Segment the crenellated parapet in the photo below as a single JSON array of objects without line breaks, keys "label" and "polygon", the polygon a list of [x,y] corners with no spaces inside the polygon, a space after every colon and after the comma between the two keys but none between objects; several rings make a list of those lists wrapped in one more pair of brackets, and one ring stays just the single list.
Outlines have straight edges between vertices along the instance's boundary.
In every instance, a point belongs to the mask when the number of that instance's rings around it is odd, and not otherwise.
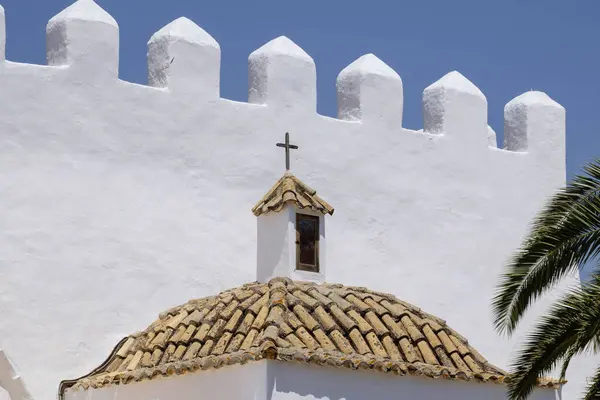
[{"label": "crenellated parapet", "polygon": [[280,36],[251,53],[249,57],[249,103],[262,104],[277,108],[295,108],[299,110],[316,112],[316,69],[314,61],[306,52],[285,36]]},{"label": "crenellated parapet", "polygon": [[566,118],[566,111],[562,106],[553,100],[545,93],[536,91],[529,91],[515,98],[506,105],[504,111],[504,147],[511,151],[528,151],[551,152],[564,147],[564,142]]},{"label": "crenellated parapet", "polygon": [[175,92],[190,92],[202,99],[215,99],[219,97],[220,75],[220,47],[213,37],[189,19],[181,17],[166,26],[153,35],[148,43],[148,82],[150,86],[165,88]]},{"label": "crenellated parapet", "polygon": [[361,57],[342,70],[338,76],[337,81],[338,119],[368,122],[383,122],[393,126],[402,127],[403,105],[403,85],[400,76],[391,68],[373,54],[368,54]]},{"label": "crenellated parapet", "polygon": [[487,145],[487,100],[481,91],[472,83],[456,70],[447,74],[424,90],[423,97],[424,132],[436,134],[446,134],[459,137],[463,140],[478,145]]},{"label": "crenellated parapet", "polygon": [[[151,37],[148,43],[148,85],[171,93],[193,95],[197,101],[217,101],[220,96],[220,46],[213,37],[189,19],[182,17],[162,28]],[[81,80],[116,80],[118,76],[119,56],[119,28],[117,22],[93,0],[78,0],[50,20],[47,27],[47,65],[68,69],[65,73],[78,75]],[[307,53],[287,37],[281,36],[267,43],[250,54],[248,64],[249,85],[248,102],[281,111],[316,114],[316,69],[314,61]],[[373,54],[368,54],[359,58],[341,71],[337,79],[338,119],[397,129],[402,128],[403,106],[403,81],[396,72]],[[454,70],[426,88],[423,93],[422,105],[424,120],[423,134],[445,135],[470,147],[496,147],[496,134],[487,123],[487,101],[483,93],[471,82]],[[513,152],[542,151],[556,151],[556,147],[564,148],[565,114],[564,109],[542,92],[528,92],[509,102],[505,109],[505,150]],[[4,11],[0,7],[0,61],[4,61],[5,37]]]},{"label": "crenellated parapet", "polygon": [[47,26],[47,61],[50,66],[68,66],[72,69],[93,79],[102,77],[116,79],[118,75],[119,57],[119,30],[117,22],[105,11],[92,0],[78,0],[50,20]]},{"label": "crenellated parapet", "polygon": [[[396,293],[456,322],[452,324],[469,336],[482,338],[482,350],[501,365],[515,344],[500,342],[489,320],[488,300],[502,266],[520,241],[537,209],[565,180],[565,109],[542,92],[528,92],[507,103],[504,111],[504,146],[488,123],[488,104],[483,92],[458,71],[450,72],[423,90],[423,130],[403,128],[404,83],[399,73],[373,54],[365,54],[341,70],[337,78],[337,117],[320,116],[317,111],[317,69],[311,56],[286,36],[275,38],[248,55],[248,102],[228,100],[220,96],[221,49],[214,37],[183,16],[158,30],[147,42],[148,85],[119,80],[119,26],[115,20],[92,0],[78,0],[47,23],[47,66],[5,61],[5,18],[0,6],[0,195],[0,308],[5,322],[0,323],[0,343],[22,367],[30,392],[39,400],[52,400],[60,380],[87,373],[90,363],[101,362],[111,341],[148,323],[148,312],[254,279],[259,231],[249,209],[284,171],[284,153],[274,145],[288,132],[299,151],[290,152],[292,172],[336,206],[335,218],[327,225],[327,279],[352,286],[358,284]],[[4,379],[0,372],[0,387],[19,384],[8,367]],[[295,236],[276,244],[290,254]],[[268,236],[264,241],[271,251],[277,238]]]}]

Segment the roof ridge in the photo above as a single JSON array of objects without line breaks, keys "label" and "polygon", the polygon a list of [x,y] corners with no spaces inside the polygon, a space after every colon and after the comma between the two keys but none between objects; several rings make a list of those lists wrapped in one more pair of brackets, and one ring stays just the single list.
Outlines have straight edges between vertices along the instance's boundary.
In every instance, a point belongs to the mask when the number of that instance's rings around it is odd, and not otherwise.
[{"label": "roof ridge", "polygon": [[317,195],[315,190],[303,182],[287,170],[286,172],[267,192],[256,205],[252,208],[252,212],[257,216],[273,211],[278,212],[288,203],[292,203],[301,209],[308,208],[313,211],[325,214],[333,214],[334,210],[327,202]]},{"label": "roof ridge", "polygon": [[290,171],[286,172],[286,176],[299,186],[306,192],[311,195],[315,195],[316,194],[316,190],[306,184],[293,174]]}]

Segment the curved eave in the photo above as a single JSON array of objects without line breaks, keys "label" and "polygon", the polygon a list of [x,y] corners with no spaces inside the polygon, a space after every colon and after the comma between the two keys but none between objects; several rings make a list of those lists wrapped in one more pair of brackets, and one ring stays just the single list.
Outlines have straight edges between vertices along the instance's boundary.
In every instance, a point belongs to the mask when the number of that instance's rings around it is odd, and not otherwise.
[{"label": "curved eave", "polygon": [[[293,281],[286,278],[275,278],[266,283],[253,282],[207,297],[193,300],[164,312],[145,330],[122,340],[103,364],[82,378],[61,382],[59,397],[68,389],[87,389],[128,383],[268,359],[284,362],[320,365],[355,370],[370,370],[397,375],[409,375],[479,382],[505,383],[510,379],[506,372],[492,365],[461,336],[442,320],[389,294],[372,291],[367,288]],[[546,378],[539,380],[538,386],[556,388],[566,383]],[[329,340],[324,332],[330,332]]]},{"label": "curved eave", "polygon": [[[268,359],[284,362],[307,364],[354,370],[370,370],[398,376],[417,376],[435,379],[440,378],[450,380],[484,383],[505,384],[510,378],[504,375],[488,373],[471,373],[453,368],[441,366],[434,366],[424,363],[410,363],[395,361],[372,355],[365,356],[347,355],[336,352],[302,350],[280,348],[268,341],[259,347],[252,348],[248,350],[217,356],[213,355],[192,360],[175,362],[151,368],[144,368],[132,371],[108,373],[88,379],[93,373],[79,379],[61,382],[59,395],[61,399],[67,389],[80,390],[96,389],[109,386],[127,384],[175,375],[182,375],[199,371],[222,368],[232,365],[241,365],[252,362]],[[546,378],[538,380],[538,387],[557,389],[567,382]],[[114,350],[113,355],[117,353],[118,347]],[[111,356],[106,362],[110,362]]]},{"label": "curved eave", "polygon": [[58,394],[58,399],[61,400],[64,398],[64,394],[67,389],[74,387],[77,383],[90,377],[96,375],[102,371],[104,371],[116,355],[118,351],[125,343],[128,339],[128,337],[124,337],[114,348],[106,360],[99,366],[87,374],[75,379],[65,380],[61,381],[59,385]]},{"label": "curved eave", "polygon": [[423,363],[415,363],[395,362],[385,358],[371,355],[359,357],[355,355],[347,356],[342,353],[334,352],[302,350],[279,348],[271,342],[249,350],[217,356],[213,355],[188,361],[174,362],[151,368],[142,368],[137,370],[102,374],[89,379],[85,377],[70,381],[63,381],[60,386],[61,396],[68,389],[79,390],[95,389],[113,385],[128,384],[168,376],[185,374],[199,371],[222,368],[231,365],[243,364],[268,359],[286,362],[308,364],[355,370],[371,370],[401,376],[420,376],[453,380],[496,383],[504,383],[505,376],[486,373],[470,373],[452,368],[440,366],[438,367]]}]

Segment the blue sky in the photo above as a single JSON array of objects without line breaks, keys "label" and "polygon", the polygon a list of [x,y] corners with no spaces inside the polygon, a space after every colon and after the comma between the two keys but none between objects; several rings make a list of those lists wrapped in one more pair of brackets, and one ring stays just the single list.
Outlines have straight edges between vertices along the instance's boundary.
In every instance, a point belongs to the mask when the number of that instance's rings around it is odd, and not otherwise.
[{"label": "blue sky", "polygon": [[[567,109],[568,138],[567,163],[569,175],[576,173],[585,162],[600,154],[600,129],[594,125],[600,113],[600,26],[597,22],[600,12],[600,0],[496,0],[344,1],[284,1],[96,0],[120,23],[121,41],[120,75],[123,80],[146,83],[146,42],[153,33],[177,17],[186,16],[207,30],[220,44],[222,52],[222,97],[243,101],[247,99],[247,57],[250,52],[279,35],[287,35],[315,59],[318,73],[318,107],[321,114],[335,116],[335,79],[341,69],[364,53],[374,53],[401,74],[405,89],[404,126],[416,129],[422,128],[420,97],[424,88],[451,70],[458,70],[477,85],[488,97],[490,125],[501,135],[504,104],[524,91],[532,89],[545,91]],[[48,19],[70,4],[71,0],[0,0],[7,14],[7,56],[9,60],[33,63],[45,63],[45,26]]]}]

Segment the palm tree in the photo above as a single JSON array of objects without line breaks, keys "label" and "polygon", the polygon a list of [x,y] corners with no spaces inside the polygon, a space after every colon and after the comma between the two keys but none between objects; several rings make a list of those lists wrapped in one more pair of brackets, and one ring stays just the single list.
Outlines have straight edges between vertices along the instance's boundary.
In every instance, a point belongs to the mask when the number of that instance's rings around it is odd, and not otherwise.
[{"label": "palm tree", "polygon": [[[541,295],[552,288],[569,273],[578,271],[587,263],[597,262],[600,251],[600,159],[584,167],[584,174],[575,177],[566,187],[555,194],[534,221],[533,225],[521,248],[512,258],[497,287],[492,306],[495,318],[495,326],[498,332],[511,335],[530,305]],[[546,314],[537,321],[511,364],[512,375],[508,385],[510,400],[526,399],[535,386],[538,379],[560,365],[563,380],[571,358],[576,355],[587,351],[600,352],[600,269],[596,269],[589,280],[580,286],[572,288],[552,305]],[[590,381],[584,400],[600,399],[600,366]]]}]

